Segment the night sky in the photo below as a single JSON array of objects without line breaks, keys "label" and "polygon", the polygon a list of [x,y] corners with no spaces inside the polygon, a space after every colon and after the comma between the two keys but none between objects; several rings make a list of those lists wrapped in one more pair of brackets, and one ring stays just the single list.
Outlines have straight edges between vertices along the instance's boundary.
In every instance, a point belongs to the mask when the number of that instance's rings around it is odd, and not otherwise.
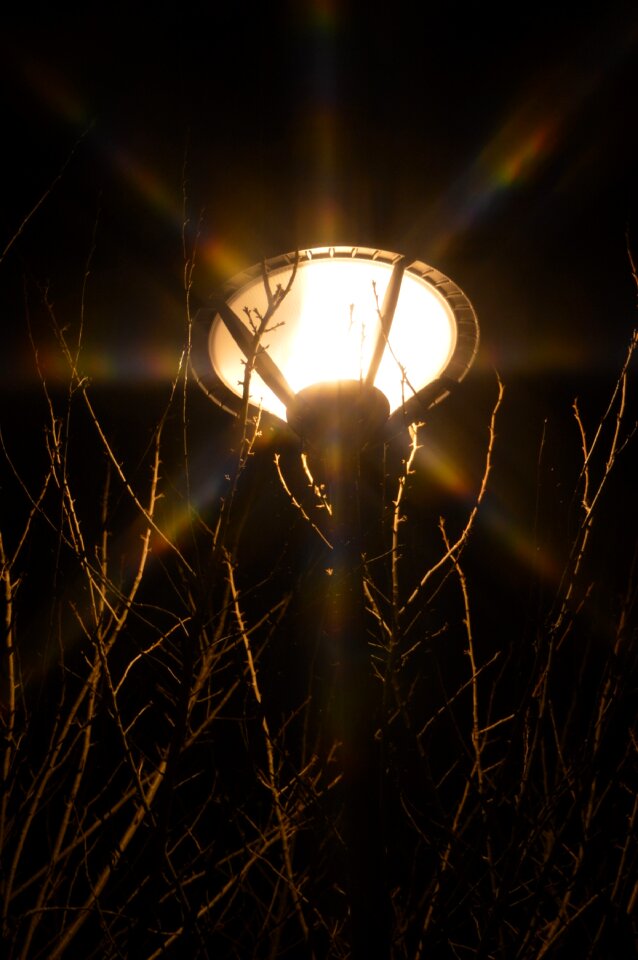
[{"label": "night sky", "polygon": [[162,351],[180,325],[174,314],[181,302],[181,237],[185,170],[190,239],[202,214],[201,264],[195,286],[204,300],[215,283],[262,256],[326,242],[358,243],[409,252],[450,274],[475,302],[484,336],[483,368],[495,361],[503,376],[598,371],[630,320],[633,299],[624,248],[635,207],[636,122],[635,105],[637,23],[631,4],[586,5],[575,16],[564,4],[549,12],[539,7],[504,14],[487,4],[416,5],[410,14],[400,6],[317,3],[275,4],[252,14],[238,6],[212,13],[207,6],[161,4],[139,20],[102,7],[55,15],[44,8],[5,17],[2,36],[3,166],[2,230],[7,239],[66,164],[64,174],[3,267],[3,290],[22,267],[60,287],[78,276],[97,222],[92,325],[108,350],[131,327]]}]

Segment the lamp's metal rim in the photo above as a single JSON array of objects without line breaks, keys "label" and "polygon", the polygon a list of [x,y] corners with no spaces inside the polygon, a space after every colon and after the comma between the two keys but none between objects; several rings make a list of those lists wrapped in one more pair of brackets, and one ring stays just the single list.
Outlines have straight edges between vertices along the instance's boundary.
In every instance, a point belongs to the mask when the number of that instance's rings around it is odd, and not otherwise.
[{"label": "lamp's metal rim", "polygon": [[[468,298],[458,285],[438,269],[420,260],[414,260],[406,265],[405,272],[412,274],[434,288],[449,306],[456,324],[456,344],[448,363],[441,376],[410,397],[390,416],[385,433],[394,433],[405,424],[420,419],[426,411],[446,397],[456,385],[464,379],[476,356],[479,344],[479,329],[476,314]],[[237,273],[221,286],[221,297],[226,301],[261,277],[265,268],[270,278],[275,277],[278,272],[289,269],[298,261],[298,265],[327,259],[376,261],[392,266],[402,258],[401,254],[377,248],[346,245],[334,245],[304,249],[277,255]],[[240,398],[224,384],[213,369],[208,348],[209,334],[218,312],[215,308],[202,308],[194,319],[191,353],[191,365],[196,381],[213,402],[235,416]],[[261,415],[267,423],[282,424],[293,433],[286,421],[263,409]],[[250,415],[255,415],[259,408],[249,404]]]}]

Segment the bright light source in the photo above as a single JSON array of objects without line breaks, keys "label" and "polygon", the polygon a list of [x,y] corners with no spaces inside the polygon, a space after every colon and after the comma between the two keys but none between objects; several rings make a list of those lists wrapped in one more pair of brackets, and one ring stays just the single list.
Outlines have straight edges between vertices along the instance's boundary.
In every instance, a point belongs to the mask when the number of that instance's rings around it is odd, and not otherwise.
[{"label": "bright light source", "polygon": [[[289,292],[271,319],[259,345],[269,355],[294,394],[311,385],[339,381],[368,381],[387,396],[391,412],[403,407],[441,376],[461,380],[476,351],[478,332],[475,315],[466,297],[448,278],[419,261],[405,266],[400,255],[362,248],[340,247],[303,251],[299,256],[296,275]],[[218,314],[211,325],[208,346],[210,360],[216,373],[228,393],[241,397],[245,370],[245,354],[225,320]],[[266,311],[268,302],[261,269],[256,267],[231,281],[227,304],[252,338],[253,326]],[[285,421],[287,407],[254,370],[250,382],[250,401]],[[294,253],[267,262],[270,289],[285,288],[293,272]],[[384,303],[392,275],[398,294],[395,310]]]}]

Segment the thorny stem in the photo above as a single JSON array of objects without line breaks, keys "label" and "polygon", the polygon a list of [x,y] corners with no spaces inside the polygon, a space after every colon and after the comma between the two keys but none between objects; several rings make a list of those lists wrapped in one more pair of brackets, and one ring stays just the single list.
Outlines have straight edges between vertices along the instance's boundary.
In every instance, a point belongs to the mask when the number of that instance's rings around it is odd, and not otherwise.
[{"label": "thorny stem", "polygon": [[[484,775],[482,761],[483,742],[480,733],[478,674],[473,639],[468,588],[466,577],[457,558],[453,558],[452,562],[457,575],[462,595],[464,615],[463,623],[466,635],[467,645],[465,652],[470,662],[471,678],[472,710],[471,739],[474,755],[474,772],[477,778],[478,793],[482,795],[484,788]],[[450,544],[442,517],[439,522],[439,527],[445,547],[449,552]]]},{"label": "thorny stem", "polygon": [[268,771],[267,784],[272,796],[275,813],[278,824],[287,881],[305,940],[309,939],[309,929],[305,919],[299,890],[295,881],[288,835],[288,815],[282,803],[274,759],[274,748],[268,722],[262,702],[262,697],[251,647],[249,635],[239,601],[239,594],[235,582],[232,558],[226,554],[226,568],[234,604],[236,622],[244,646],[251,688],[261,715],[261,724],[264,735]]},{"label": "thorny stem", "polygon": [[[563,577],[560,593],[562,597],[562,604],[554,624],[554,631],[558,632],[568,613],[573,594],[592,530],[595,509],[610,476],[617,457],[623,445],[621,434],[626,409],[627,370],[637,342],[632,339],[622,373],[614,389],[612,397],[606,413],[597,430],[591,445],[588,444],[586,432],[576,399],[572,407],[580,436],[583,459],[582,475],[583,481],[583,489],[581,497],[582,521],[570,558],[570,563]],[[616,413],[602,474],[595,487],[591,493],[591,459],[593,451],[601,435],[602,423],[611,414],[613,403],[617,403]]]},{"label": "thorny stem", "polygon": [[[246,307],[246,312],[253,327],[252,349],[245,359],[241,401],[237,418],[240,434],[235,466],[230,479],[230,489],[219,516],[214,538],[214,551],[223,553],[226,547],[226,538],[230,525],[232,509],[240,478],[252,453],[255,442],[259,434],[261,410],[257,410],[256,416],[250,417],[250,384],[259,352],[263,349],[262,338],[269,328],[269,324],[280,305],[288,294],[295,279],[299,259],[297,255],[290,278],[285,288],[278,286],[273,293],[266,266],[264,262],[262,276],[267,298],[267,309],[262,316]],[[254,326],[251,318],[254,312],[259,322]]]},{"label": "thorny stem", "polygon": [[462,532],[455,542],[451,544],[444,554],[432,567],[428,569],[399,611],[402,615],[407,607],[415,601],[429,580],[450,560],[462,550],[470,534],[480,506],[486,491],[492,465],[492,459],[496,435],[496,419],[504,394],[504,386],[501,380],[497,376],[498,390],[498,396],[491,415],[488,431],[488,445],[486,454],[484,471],[475,502]]},{"label": "thorny stem", "polygon": [[326,494],[325,486],[316,481],[311,471],[307,452],[302,450],[301,457],[302,468],[308,480],[308,484],[314,495],[320,508],[326,510],[330,517],[332,514],[332,506]]},{"label": "thorny stem", "polygon": [[57,185],[62,179],[68,166],[74,157],[79,147],[92,129],[93,124],[91,122],[78,138],[66,159],[62,165],[58,173],[52,181],[50,185],[42,194],[28,213],[23,219],[6,244],[0,255],[0,265],[20,237],[24,232],[26,228],[37,212],[48,199]]},{"label": "thorny stem", "polygon": [[49,955],[49,960],[58,960],[63,954],[85,922],[90,912],[94,908],[107,884],[111,875],[138,831],[145,818],[147,811],[151,809],[155,797],[163,779],[167,760],[163,759],[160,763],[150,782],[149,788],[145,791],[143,803],[139,803],[127,827],[116,843],[110,857],[110,862],[104,867],[96,881],[92,885],[91,892],[79,909],[76,918],[65,931]]},{"label": "thorny stem", "polygon": [[18,673],[16,660],[13,600],[18,585],[12,581],[11,568],[5,553],[2,535],[0,530],[0,564],[4,595],[5,607],[4,616],[6,660],[7,667],[6,694],[2,693],[4,754],[2,773],[2,799],[0,805],[0,851],[4,848],[6,837],[7,813],[10,791],[10,775],[14,758],[18,745],[16,741],[16,696],[18,688]]},{"label": "thorny stem", "polygon": [[300,502],[297,500],[286,482],[281,465],[279,454],[275,454],[274,461],[277,474],[283,489],[289,498],[292,505],[300,514],[305,521],[308,522],[311,527],[325,544],[328,548],[332,549],[332,545],[320,529],[311,519]]}]

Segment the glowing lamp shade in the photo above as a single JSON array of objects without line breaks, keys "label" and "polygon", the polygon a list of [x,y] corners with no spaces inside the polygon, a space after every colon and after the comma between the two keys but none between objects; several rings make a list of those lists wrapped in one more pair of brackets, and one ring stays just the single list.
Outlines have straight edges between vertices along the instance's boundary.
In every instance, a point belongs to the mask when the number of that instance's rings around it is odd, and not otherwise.
[{"label": "glowing lamp shade", "polygon": [[[389,401],[390,412],[411,409],[420,398],[430,405],[449,391],[449,383],[463,378],[477,350],[478,330],[475,314],[466,296],[445,276],[418,260],[408,265],[400,255],[367,248],[333,247],[294,252],[266,262],[269,290],[290,289],[271,317],[260,339],[258,351],[267,354],[293,395],[311,386],[339,381],[366,383],[381,391]],[[228,310],[217,313],[209,327],[207,349],[210,364],[222,386],[215,397],[223,406],[233,407],[232,397],[242,397],[246,363],[246,343],[251,344],[259,320],[269,308],[262,264],[229,281],[225,301],[234,315],[228,323]],[[250,377],[250,403],[286,421],[286,403],[262,378],[257,364]],[[237,332],[238,319],[246,330]]]}]

